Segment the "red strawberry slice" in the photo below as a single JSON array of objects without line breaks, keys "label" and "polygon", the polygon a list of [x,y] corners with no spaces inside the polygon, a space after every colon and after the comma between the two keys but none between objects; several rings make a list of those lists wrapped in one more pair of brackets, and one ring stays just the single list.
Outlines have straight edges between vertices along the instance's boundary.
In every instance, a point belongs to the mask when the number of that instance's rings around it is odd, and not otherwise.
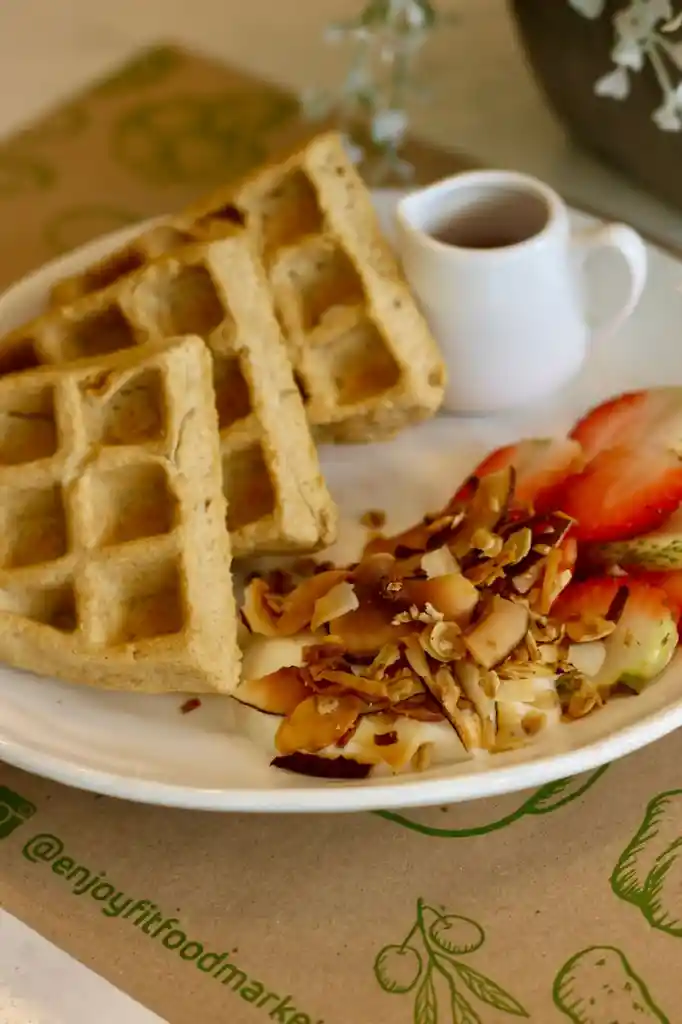
[{"label": "red strawberry slice", "polygon": [[678,625],[682,619],[682,570],[663,572],[637,572],[632,574],[632,578],[657,588],[665,593],[668,606],[672,612]]},{"label": "red strawberry slice", "polygon": [[578,541],[609,541],[626,539],[657,528],[676,510],[682,501],[682,460],[671,451],[649,447],[633,448],[618,446],[604,451],[597,455],[582,472],[567,481],[558,499],[557,508],[576,520],[573,532]]},{"label": "red strawberry slice", "polygon": [[570,436],[580,443],[587,459],[591,460],[599,452],[617,445],[631,445],[642,442],[654,445],[660,442],[661,446],[682,451],[682,388],[655,388],[649,390],[626,393],[606,401],[583,416],[573,429]]},{"label": "red strawberry slice", "polygon": [[563,622],[575,618],[605,617],[612,611],[616,620],[619,616],[617,604],[623,612],[623,605],[619,594],[625,588],[627,592],[627,604],[628,612],[636,612],[654,621],[669,618],[671,611],[667,594],[663,588],[652,584],[653,573],[646,578],[630,576],[616,577],[597,576],[577,582],[572,581],[552,605],[551,617]]},{"label": "red strawberry slice", "polygon": [[568,439],[525,439],[516,444],[499,448],[488,455],[477,467],[455,496],[454,501],[468,500],[473,492],[471,481],[474,477],[478,479],[511,466],[516,470],[516,479],[514,495],[515,502],[532,506],[536,512],[542,513],[553,510],[555,497],[559,488],[569,476],[581,469],[584,463],[580,446],[576,441]]},{"label": "red strawberry slice", "polygon": [[551,616],[563,622],[569,619],[581,617],[605,617],[612,605],[621,587],[629,582],[629,578],[623,577],[598,576],[579,581],[572,581],[559,596],[552,606]]}]

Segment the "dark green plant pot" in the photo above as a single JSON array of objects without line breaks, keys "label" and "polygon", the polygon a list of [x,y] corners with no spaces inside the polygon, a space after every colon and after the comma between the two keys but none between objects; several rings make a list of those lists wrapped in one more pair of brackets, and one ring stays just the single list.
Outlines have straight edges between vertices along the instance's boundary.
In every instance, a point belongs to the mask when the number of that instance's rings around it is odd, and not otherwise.
[{"label": "dark green plant pot", "polygon": [[[607,0],[603,15],[594,21],[581,16],[564,0],[509,0],[530,66],[549,102],[575,140],[638,182],[657,197],[682,209],[682,132],[664,132],[652,121],[652,114],[662,103],[661,89],[648,62],[641,71],[630,76],[630,95],[623,101],[597,96],[594,91],[595,81],[615,68],[610,57],[615,38],[611,15],[624,7],[623,0]],[[679,42],[680,32],[671,37]]]}]

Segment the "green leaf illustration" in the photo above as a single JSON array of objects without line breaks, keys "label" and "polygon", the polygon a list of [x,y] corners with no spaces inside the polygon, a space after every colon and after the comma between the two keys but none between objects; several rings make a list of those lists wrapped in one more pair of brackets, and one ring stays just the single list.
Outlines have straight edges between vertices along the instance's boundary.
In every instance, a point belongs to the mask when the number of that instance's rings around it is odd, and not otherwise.
[{"label": "green leaf illustration", "polygon": [[426,825],[403,814],[391,811],[375,811],[376,815],[410,830],[429,837],[453,839],[458,838],[470,838],[495,832],[508,827],[527,815],[551,813],[579,798],[593,786],[609,767],[607,764],[586,777],[582,776],[558,781],[542,787],[512,812],[498,819],[471,828],[445,828]]},{"label": "green leaf illustration", "polygon": [[523,806],[523,814],[544,814],[549,813],[571,802],[579,797],[591,787],[606,770],[610,766],[604,765],[586,778],[582,776],[563,779],[542,786]]},{"label": "green leaf illustration", "polygon": [[458,991],[453,982],[451,985],[451,993],[453,1016],[454,1024],[481,1024],[481,1019],[462,994]]},{"label": "green leaf illustration", "polygon": [[529,1014],[521,1004],[496,983],[484,975],[476,971],[468,965],[455,961],[450,961],[460,977],[474,995],[481,1001],[500,1010],[513,1015],[527,1018]]},{"label": "green leaf illustration", "polygon": [[431,968],[429,968],[417,993],[415,1001],[414,1014],[414,1024],[437,1024],[438,1020],[438,1012],[437,995],[433,981]]}]

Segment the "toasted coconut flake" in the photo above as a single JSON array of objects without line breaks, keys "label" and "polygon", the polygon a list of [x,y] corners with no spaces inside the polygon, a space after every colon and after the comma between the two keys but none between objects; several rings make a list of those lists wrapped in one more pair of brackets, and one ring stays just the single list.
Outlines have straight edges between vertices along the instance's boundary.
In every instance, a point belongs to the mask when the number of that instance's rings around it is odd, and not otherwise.
[{"label": "toasted coconut flake", "polygon": [[459,572],[459,565],[447,546],[443,546],[435,550],[427,552],[422,556],[420,563],[421,568],[426,572],[428,578],[431,579]]},{"label": "toasted coconut flake", "polygon": [[496,697],[498,703],[534,703],[541,691],[539,688],[537,679],[526,675],[518,679],[506,680],[501,681]]},{"label": "toasted coconut flake", "polygon": [[320,700],[328,700],[317,696],[312,696],[303,701],[282,721],[276,735],[276,746],[279,753],[284,755],[302,752],[315,753],[333,744],[348,731],[364,708],[362,701],[352,696],[339,697],[334,709],[330,710],[328,704],[323,704],[324,712],[320,709]]},{"label": "toasted coconut flake", "polygon": [[367,674],[370,678],[383,679],[386,671],[398,661],[401,656],[401,652],[397,643],[388,643],[382,647],[367,670]]},{"label": "toasted coconut flake", "polygon": [[531,529],[527,527],[516,530],[507,538],[502,549],[502,553],[505,557],[506,564],[511,566],[520,563],[529,553],[531,549],[533,537]]},{"label": "toasted coconut flake", "polygon": [[497,728],[497,715],[495,699],[486,693],[482,683],[483,674],[481,669],[470,661],[459,661],[455,667],[455,676],[463,692],[481,719],[482,733],[482,745],[489,749],[494,745]]},{"label": "toasted coconut flake", "polygon": [[499,597],[495,597],[488,612],[464,638],[465,644],[476,661],[485,668],[492,668],[504,661],[523,639],[527,632],[529,621],[528,609],[523,605]]},{"label": "toasted coconut flake", "polygon": [[314,611],[311,623],[311,629],[315,631],[325,624],[349,612],[356,610],[359,606],[359,601],[353,585],[347,581],[342,581],[334,586],[324,595],[315,602]]},{"label": "toasted coconut flake", "polygon": [[422,722],[441,722],[444,718],[443,712],[431,695],[424,693],[392,705],[392,712],[397,715]]},{"label": "toasted coconut flake", "polygon": [[544,643],[537,646],[538,659],[542,664],[555,666],[561,657],[561,651],[559,645],[552,643]]},{"label": "toasted coconut flake", "polygon": [[563,569],[563,553],[558,548],[554,548],[548,554],[544,563],[544,572],[539,601],[539,611],[544,614],[549,614],[555,600],[570,582],[573,574],[571,569]]},{"label": "toasted coconut flake", "polygon": [[250,629],[254,633],[273,637],[279,635],[278,616],[274,614],[266,599],[268,594],[268,587],[263,579],[256,577],[246,585],[242,613]]},{"label": "toasted coconut flake", "polygon": [[411,667],[418,677],[427,682],[431,677],[431,671],[429,667],[428,662],[417,636],[411,636],[405,639],[405,655]]},{"label": "toasted coconut flake", "polygon": [[495,558],[502,552],[504,545],[504,540],[499,536],[484,528],[479,528],[473,531],[471,539],[471,547],[476,550],[480,551],[490,558]]},{"label": "toasted coconut flake", "polygon": [[374,657],[387,644],[397,642],[415,630],[415,624],[403,621],[395,623],[391,621],[391,608],[376,604],[371,601],[365,601],[361,598],[359,607],[355,610],[335,619],[333,625],[333,634],[351,655]]},{"label": "toasted coconut flake", "polygon": [[507,509],[513,490],[515,473],[511,466],[496,473],[490,474],[480,479],[476,490],[467,507],[464,520],[450,546],[455,557],[459,559],[468,554],[472,548],[472,538],[478,529],[482,529],[493,532]]},{"label": "toasted coconut flake", "polygon": [[584,642],[569,645],[566,659],[578,672],[587,677],[597,676],[606,658],[606,645],[598,641],[593,641],[588,643]]},{"label": "toasted coconut flake", "polygon": [[411,601],[430,615],[430,621],[436,621],[443,618],[462,624],[468,623],[480,599],[480,595],[473,583],[460,572],[456,572],[425,580],[414,580],[406,581],[406,591]]},{"label": "toasted coconut flake", "polygon": [[272,715],[290,715],[301,702],[312,695],[299,668],[285,667],[259,678],[245,678],[237,687],[233,695],[237,701]]},{"label": "toasted coconut flake", "polygon": [[285,597],[282,606],[282,613],[278,623],[278,634],[284,636],[290,636],[300,632],[310,624],[314,614],[317,602],[348,577],[348,570],[342,569],[334,569],[313,576],[305,580],[293,591]]},{"label": "toasted coconut flake", "polygon": [[517,593],[524,595],[529,594],[538,581],[542,571],[542,566],[539,562],[524,572],[512,577],[512,584]]}]

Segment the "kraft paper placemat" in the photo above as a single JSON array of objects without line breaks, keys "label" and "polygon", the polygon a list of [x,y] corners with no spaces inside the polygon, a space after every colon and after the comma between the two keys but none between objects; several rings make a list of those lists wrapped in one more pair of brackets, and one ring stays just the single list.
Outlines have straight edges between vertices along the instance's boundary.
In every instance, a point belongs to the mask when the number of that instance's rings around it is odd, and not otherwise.
[{"label": "kraft paper placemat", "polygon": [[[344,816],[278,817],[210,814],[141,806],[71,790],[0,765],[0,905],[173,1024],[502,1024],[525,1018],[539,1024],[682,1023],[682,737],[674,735],[639,754],[588,775],[500,799],[421,811]],[[46,259],[110,229],[180,206],[207,187],[241,172],[302,131],[293,100],[262,82],[165,46],[144,54],[25,133],[0,146],[0,284],[7,284]],[[412,152],[424,181],[474,162],[415,145]]]}]

